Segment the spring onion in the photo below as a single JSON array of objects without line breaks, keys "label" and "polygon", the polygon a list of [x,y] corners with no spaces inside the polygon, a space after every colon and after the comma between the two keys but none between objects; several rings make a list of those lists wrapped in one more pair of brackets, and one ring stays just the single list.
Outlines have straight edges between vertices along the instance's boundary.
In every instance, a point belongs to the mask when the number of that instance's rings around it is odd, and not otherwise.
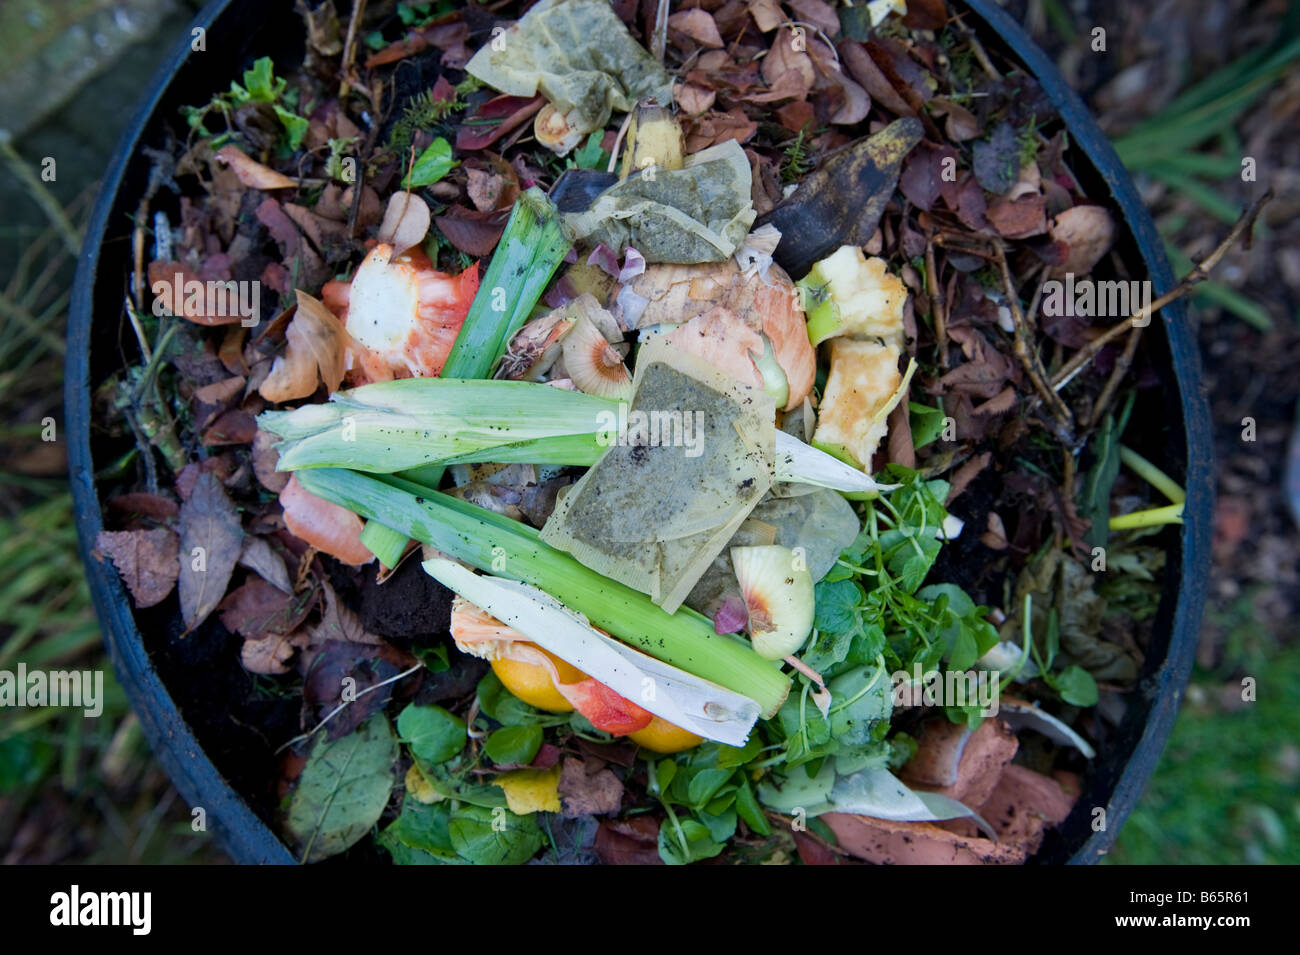
[{"label": "spring onion", "polygon": [[774,715],[789,692],[790,680],[772,663],[763,659],[741,640],[716,634],[711,620],[685,607],[671,615],[652,603],[646,595],[604,577],[541,541],[537,531],[516,521],[394,476],[373,476],[342,469],[322,468],[298,471],[299,481],[307,491],[434,547],[447,556],[491,573],[538,587],[597,626],[647,654],[757,702],[765,718]]}]

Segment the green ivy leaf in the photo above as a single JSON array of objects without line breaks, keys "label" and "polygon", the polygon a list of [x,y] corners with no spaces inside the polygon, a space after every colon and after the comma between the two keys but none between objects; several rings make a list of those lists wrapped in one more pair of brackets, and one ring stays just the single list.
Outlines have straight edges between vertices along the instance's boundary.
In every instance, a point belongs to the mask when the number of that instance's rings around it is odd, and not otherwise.
[{"label": "green ivy leaf", "polygon": [[1095,680],[1088,671],[1077,665],[1071,665],[1053,678],[1052,683],[1064,702],[1075,706],[1088,707],[1095,705],[1099,700],[1098,690]]}]

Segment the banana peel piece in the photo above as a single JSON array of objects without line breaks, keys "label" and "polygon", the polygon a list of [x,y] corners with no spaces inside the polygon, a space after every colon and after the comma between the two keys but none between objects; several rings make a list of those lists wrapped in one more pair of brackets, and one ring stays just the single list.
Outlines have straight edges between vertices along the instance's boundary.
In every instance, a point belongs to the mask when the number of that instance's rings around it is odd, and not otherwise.
[{"label": "banana peel piece", "polygon": [[815,263],[843,245],[863,246],[875,231],[886,204],[896,189],[903,159],[923,138],[924,128],[916,118],[906,117],[895,120],[876,134],[848,145],[834,153],[783,202],[758,220],[757,227],[771,223],[783,234],[773,257],[792,276],[803,277]]}]

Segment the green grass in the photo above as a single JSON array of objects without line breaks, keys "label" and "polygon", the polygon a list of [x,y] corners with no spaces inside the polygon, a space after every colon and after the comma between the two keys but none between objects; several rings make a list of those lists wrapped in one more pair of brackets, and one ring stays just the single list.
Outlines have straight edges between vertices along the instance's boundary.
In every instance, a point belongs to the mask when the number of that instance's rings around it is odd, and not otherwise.
[{"label": "green grass", "polygon": [[[1130,817],[1109,859],[1120,864],[1229,864],[1300,863],[1300,750],[1297,746],[1296,714],[1300,704],[1300,647],[1291,647],[1260,657],[1258,667],[1245,672],[1256,677],[1256,702],[1240,703],[1241,676],[1222,678],[1198,670],[1156,773],[1141,802]],[[1232,708],[1223,705],[1224,696],[1236,695]]]}]

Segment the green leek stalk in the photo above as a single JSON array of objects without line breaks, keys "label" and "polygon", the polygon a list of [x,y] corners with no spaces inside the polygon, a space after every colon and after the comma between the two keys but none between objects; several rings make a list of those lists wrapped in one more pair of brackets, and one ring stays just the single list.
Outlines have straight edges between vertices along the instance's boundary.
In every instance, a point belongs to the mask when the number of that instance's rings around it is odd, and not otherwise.
[{"label": "green leek stalk", "polygon": [[[491,261],[440,375],[446,378],[482,379],[489,376],[517,331],[522,327],[572,245],[562,232],[559,213],[554,204],[539,188],[533,187],[522,193],[516,202]],[[368,521],[360,540],[385,566],[394,566],[403,554],[407,541],[398,532]],[[409,476],[430,487],[436,487],[441,481],[442,467],[423,467]]]},{"label": "green leek stalk", "polygon": [[373,476],[343,469],[323,468],[298,471],[298,480],[307,491],[442,551],[446,555],[491,573],[538,587],[597,626],[649,655],[756,701],[767,718],[775,714],[787,696],[791,682],[778,668],[736,637],[715,634],[711,620],[685,607],[670,615],[645,595],[587,568],[572,557],[542,542],[537,531],[508,518],[394,476]]}]

